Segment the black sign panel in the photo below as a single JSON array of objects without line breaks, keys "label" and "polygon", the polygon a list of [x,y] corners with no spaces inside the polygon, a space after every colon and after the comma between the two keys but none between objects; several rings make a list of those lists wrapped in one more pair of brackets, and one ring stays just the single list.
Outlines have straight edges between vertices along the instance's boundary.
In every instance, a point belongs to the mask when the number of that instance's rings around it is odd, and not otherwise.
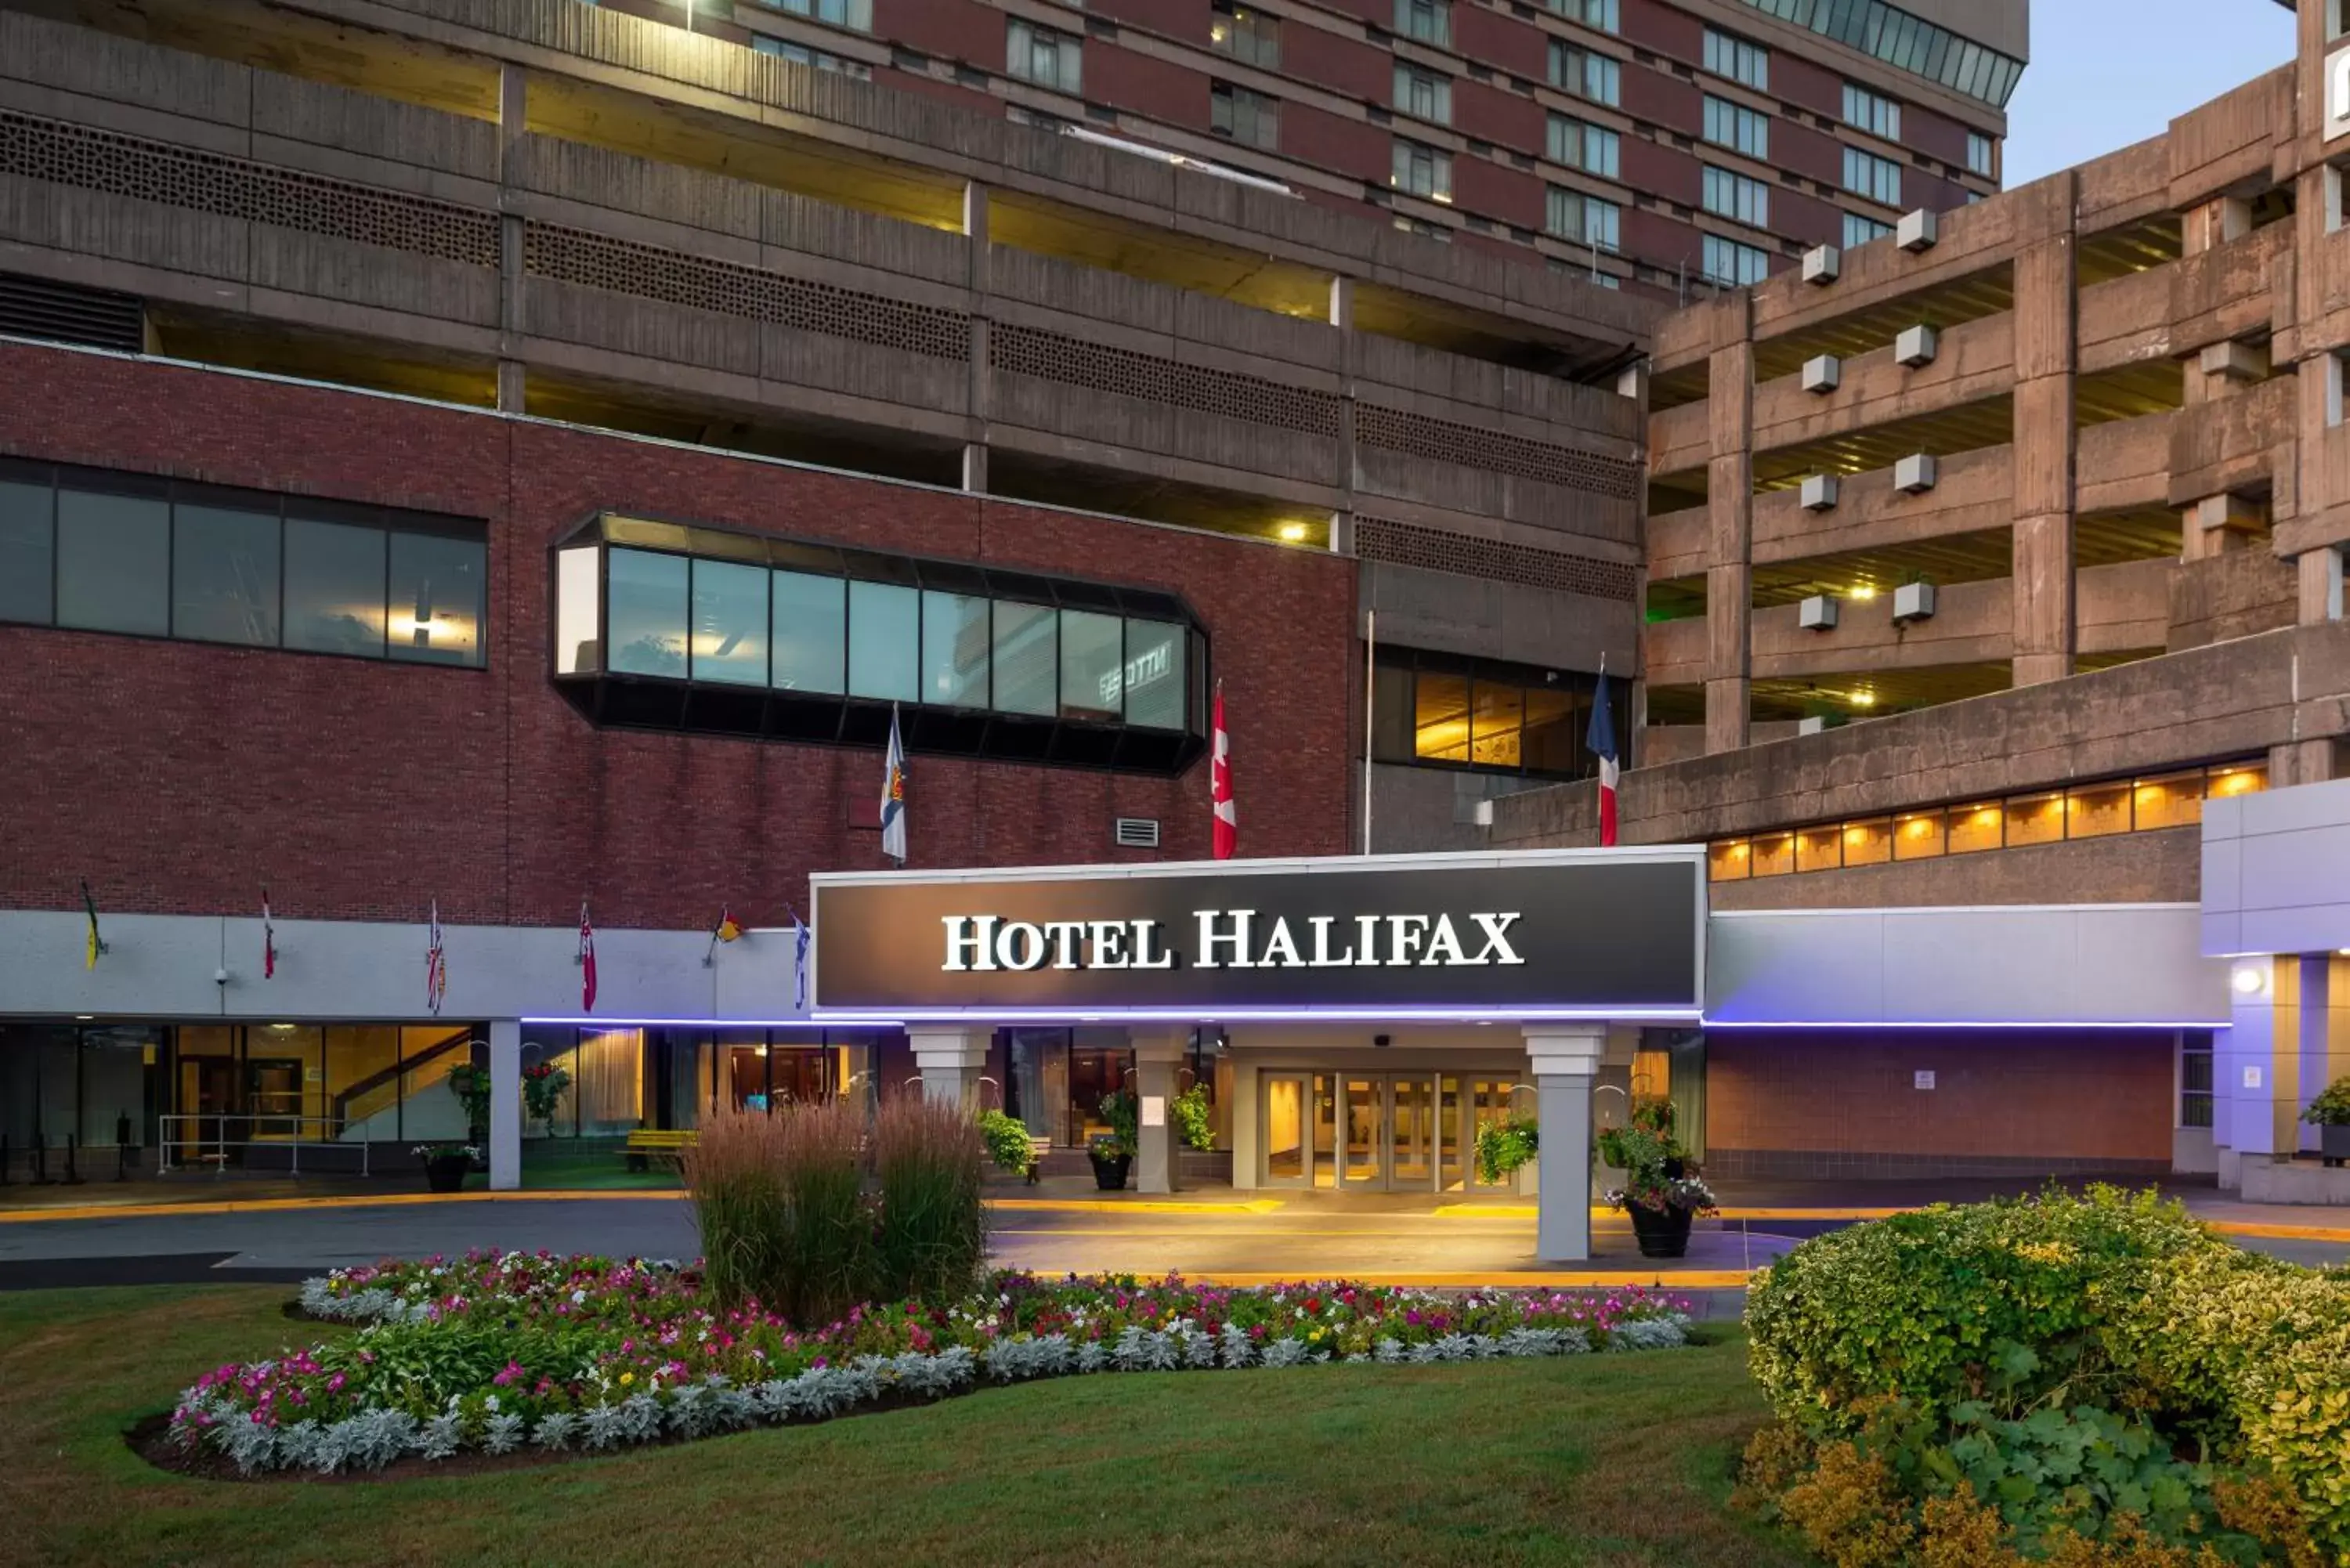
[{"label": "black sign panel", "polygon": [[1701,1002],[1702,861],[1681,857],[1540,859],[1507,866],[1366,865],[1362,870],[1225,870],[1050,879],[816,881],[814,1006],[820,1012],[999,1015],[1165,1012],[1230,1017],[1252,1012],[1377,1010],[1541,1013],[1695,1010]]}]

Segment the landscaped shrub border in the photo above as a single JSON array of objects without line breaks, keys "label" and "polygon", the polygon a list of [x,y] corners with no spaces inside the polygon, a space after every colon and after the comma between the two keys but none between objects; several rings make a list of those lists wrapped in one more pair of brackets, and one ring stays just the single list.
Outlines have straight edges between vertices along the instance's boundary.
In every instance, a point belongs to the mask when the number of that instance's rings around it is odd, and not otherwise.
[{"label": "landscaped shrub border", "polygon": [[992,1276],[982,1292],[946,1308],[910,1303],[859,1307],[828,1327],[804,1333],[755,1305],[723,1312],[705,1296],[697,1272],[665,1263],[515,1252],[344,1270],[304,1283],[300,1303],[315,1317],[364,1324],[359,1334],[207,1373],[180,1398],[170,1429],[182,1448],[222,1454],[241,1471],[377,1469],[403,1459],[592,1450],[833,1416],[885,1399],[932,1399],[984,1384],[1092,1372],[1302,1366],[1338,1362],[1428,1363],[1669,1348],[1687,1343],[1687,1302],[1643,1290],[1441,1294],[1338,1282],[1227,1290],[1170,1279]]}]

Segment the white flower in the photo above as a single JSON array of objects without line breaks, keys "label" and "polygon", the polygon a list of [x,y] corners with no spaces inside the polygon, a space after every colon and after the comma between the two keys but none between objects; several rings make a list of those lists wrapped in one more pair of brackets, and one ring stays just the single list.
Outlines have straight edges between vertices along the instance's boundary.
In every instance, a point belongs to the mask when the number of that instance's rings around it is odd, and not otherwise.
[{"label": "white flower", "polygon": [[488,1410],[496,1411],[501,1407],[498,1396],[494,1393],[485,1397],[485,1407]]},{"label": "white flower", "polygon": [[583,1286],[574,1290],[570,1299],[574,1304],[583,1304],[587,1299],[587,1293]]}]

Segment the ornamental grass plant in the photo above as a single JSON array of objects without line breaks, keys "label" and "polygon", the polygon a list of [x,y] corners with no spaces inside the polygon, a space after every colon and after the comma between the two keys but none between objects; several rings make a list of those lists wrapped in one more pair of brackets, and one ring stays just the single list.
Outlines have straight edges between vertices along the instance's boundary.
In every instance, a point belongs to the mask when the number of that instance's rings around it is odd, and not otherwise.
[{"label": "ornamental grass plant", "polygon": [[883,1103],[873,1128],[873,1160],[879,1189],[879,1211],[875,1247],[878,1293],[881,1298],[943,1302],[969,1292],[979,1276],[986,1251],[987,1226],[983,1188],[986,1142],[979,1122],[958,1104],[901,1095]]},{"label": "ornamental grass plant", "polygon": [[703,1244],[705,1278],[713,1295],[730,1309],[755,1301],[795,1323],[811,1325],[831,1321],[867,1295],[873,1270],[873,1225],[860,1169],[861,1111],[846,1100],[793,1104],[772,1112],[723,1107],[705,1117],[697,1142],[684,1153],[681,1168]]}]

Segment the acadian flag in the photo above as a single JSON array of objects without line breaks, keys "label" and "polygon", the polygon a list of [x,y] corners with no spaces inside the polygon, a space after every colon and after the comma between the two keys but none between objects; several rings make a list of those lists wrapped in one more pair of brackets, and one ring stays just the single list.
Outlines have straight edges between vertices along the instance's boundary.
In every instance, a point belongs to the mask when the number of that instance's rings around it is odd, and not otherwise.
[{"label": "acadian flag", "polygon": [[262,890],[262,914],[265,929],[264,980],[273,979],[276,956],[274,942],[274,927],[268,893],[265,885]]},{"label": "acadian flag", "polygon": [[1221,681],[1214,695],[1212,720],[1211,784],[1212,829],[1212,857],[1219,860],[1233,857],[1237,846],[1237,820],[1231,765],[1231,745],[1225,720]]},{"label": "acadian flag", "polygon": [[85,879],[79,886],[84,900],[88,924],[86,945],[86,970],[94,970],[99,956],[108,950],[100,936],[98,915],[93,896],[88,883]]},{"label": "acadian flag", "polygon": [[598,974],[592,926],[589,918],[588,905],[583,901],[580,920],[577,961],[582,969],[582,1012],[593,1012],[598,990]]},{"label": "acadian flag", "polygon": [[428,929],[428,950],[426,957],[428,1005],[435,1017],[440,1014],[447,987],[447,975],[442,934],[438,919],[436,899],[432,903]]},{"label": "acadian flag", "polygon": [[895,859],[901,867],[908,857],[906,815],[907,773],[897,705],[893,703],[891,725],[885,763],[885,779],[880,805],[880,815],[883,852]]},{"label": "acadian flag", "polygon": [[1615,846],[1618,838],[1617,787],[1619,776],[1618,753],[1611,718],[1608,687],[1603,658],[1593,713],[1586,735],[1586,745],[1598,760],[1600,843],[1602,846]]}]

